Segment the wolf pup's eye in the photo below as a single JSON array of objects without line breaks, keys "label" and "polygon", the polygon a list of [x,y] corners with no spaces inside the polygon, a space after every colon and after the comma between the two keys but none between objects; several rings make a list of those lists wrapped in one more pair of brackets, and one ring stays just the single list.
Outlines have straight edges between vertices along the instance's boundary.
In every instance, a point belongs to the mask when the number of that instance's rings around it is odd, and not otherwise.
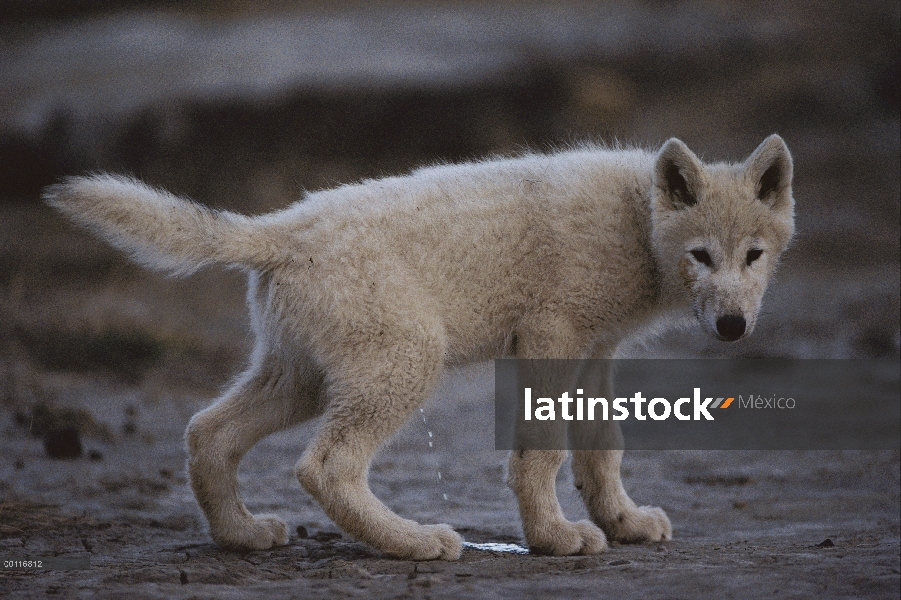
[{"label": "wolf pup's eye", "polygon": [[746,258],[746,264],[749,266],[761,256],[763,252],[761,249],[752,249],[748,251]]},{"label": "wolf pup's eye", "polygon": [[698,249],[690,251],[690,252],[694,259],[708,267],[712,266],[712,260],[708,252],[704,249]]}]

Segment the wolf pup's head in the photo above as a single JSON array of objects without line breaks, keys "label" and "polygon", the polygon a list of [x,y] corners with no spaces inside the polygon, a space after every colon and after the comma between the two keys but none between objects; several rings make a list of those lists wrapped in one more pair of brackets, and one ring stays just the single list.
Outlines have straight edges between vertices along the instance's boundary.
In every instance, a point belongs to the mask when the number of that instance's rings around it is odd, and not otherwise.
[{"label": "wolf pup's head", "polygon": [[787,247],[794,232],[794,202],[791,189],[793,165],[789,150],[779,135],[770,135],[743,164],[704,164],[679,140],[671,139],[664,144],[656,157],[652,209],[652,238],[657,260],[668,289],[684,290],[688,295],[694,314],[704,329],[722,340],[735,341],[753,332],[764,293],[781,254]]}]

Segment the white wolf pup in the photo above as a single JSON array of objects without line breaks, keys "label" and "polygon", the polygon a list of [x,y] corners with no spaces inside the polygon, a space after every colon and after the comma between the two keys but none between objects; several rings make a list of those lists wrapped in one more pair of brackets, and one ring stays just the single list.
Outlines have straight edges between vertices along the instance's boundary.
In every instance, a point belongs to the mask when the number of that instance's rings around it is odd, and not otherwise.
[{"label": "white wolf pup", "polygon": [[[267,435],[321,415],[321,425],[295,467],[298,480],[342,530],[392,556],[414,559],[458,559],[463,539],[447,525],[422,525],[394,514],[371,493],[366,476],[375,452],[429,396],[445,367],[503,356],[526,358],[610,358],[622,341],[642,330],[693,315],[702,328],[719,339],[734,341],[752,332],[768,281],[793,234],[792,159],[783,139],[773,134],[742,164],[704,164],[679,140],[671,139],[658,151],[588,147],[551,154],[424,168],[405,176],[369,181],[313,193],[284,210],[255,218],[213,210],[124,177],[107,175],[72,178],[45,191],[44,200],[150,268],[183,275],[217,262],[249,273],[248,303],[256,341],[249,367],[214,404],[191,418],[186,434],[190,482],[217,544],[227,547],[262,549],[288,542],[287,525],[272,515],[251,515],[238,494],[236,468],[248,449]],[[667,540],[672,526],[661,508],[638,507],[625,493],[620,480],[621,451],[575,451],[572,468],[592,521],[569,522],[563,515],[555,492],[555,475],[566,455],[565,451],[522,451],[511,454],[508,481],[517,496],[527,543],[534,550],[552,555],[593,554],[606,550],[608,538],[626,542]]]}]

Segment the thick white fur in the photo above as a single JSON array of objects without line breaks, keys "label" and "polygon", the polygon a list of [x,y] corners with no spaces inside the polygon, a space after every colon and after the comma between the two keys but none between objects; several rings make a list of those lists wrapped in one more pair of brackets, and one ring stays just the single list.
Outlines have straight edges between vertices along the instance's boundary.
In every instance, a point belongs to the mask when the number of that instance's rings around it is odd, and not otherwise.
[{"label": "thick white fur", "polygon": [[[288,542],[285,524],[273,516],[252,516],[238,496],[236,474],[240,459],[256,442],[270,434],[324,413],[321,426],[295,468],[300,482],[342,529],[388,554],[413,559],[457,559],[463,539],[447,525],[421,525],[394,514],[371,493],[367,483],[368,465],[379,448],[429,395],[445,367],[510,354],[524,358],[611,357],[621,342],[653,321],[669,321],[692,311],[703,328],[718,336],[717,320],[727,314],[743,316],[751,332],[769,278],[793,233],[790,154],[780,137],[766,139],[745,163],[704,165],[678,140],[669,140],[659,152],[590,147],[551,154],[424,168],[410,174],[313,193],[285,210],[255,218],[213,211],[123,177],[104,175],[70,179],[45,191],[45,200],[149,267],[184,274],[215,262],[249,271],[248,300],[256,343],[248,369],[215,404],[194,416],[186,432],[190,481],[215,541],[223,546],[261,549]],[[527,543],[537,551],[557,555],[602,553],[609,538],[627,542],[667,540],[672,534],[669,520],[660,508],[637,507],[621,487],[619,451],[576,451],[572,467],[592,521],[568,522],[561,512],[553,483],[565,451],[524,451],[512,453],[508,481],[518,498]],[[713,263],[705,266],[691,252],[704,248]],[[758,260],[747,265],[748,249],[763,250]]]}]

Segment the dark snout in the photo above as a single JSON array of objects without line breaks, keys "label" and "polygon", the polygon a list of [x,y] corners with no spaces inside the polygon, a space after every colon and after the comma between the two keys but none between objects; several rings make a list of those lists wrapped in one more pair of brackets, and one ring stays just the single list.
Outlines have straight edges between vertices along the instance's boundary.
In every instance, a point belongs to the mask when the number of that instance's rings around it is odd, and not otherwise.
[{"label": "dark snout", "polygon": [[742,337],[746,330],[746,322],[743,316],[739,315],[726,315],[718,319],[716,323],[717,331],[721,338],[727,341],[735,341]]}]

